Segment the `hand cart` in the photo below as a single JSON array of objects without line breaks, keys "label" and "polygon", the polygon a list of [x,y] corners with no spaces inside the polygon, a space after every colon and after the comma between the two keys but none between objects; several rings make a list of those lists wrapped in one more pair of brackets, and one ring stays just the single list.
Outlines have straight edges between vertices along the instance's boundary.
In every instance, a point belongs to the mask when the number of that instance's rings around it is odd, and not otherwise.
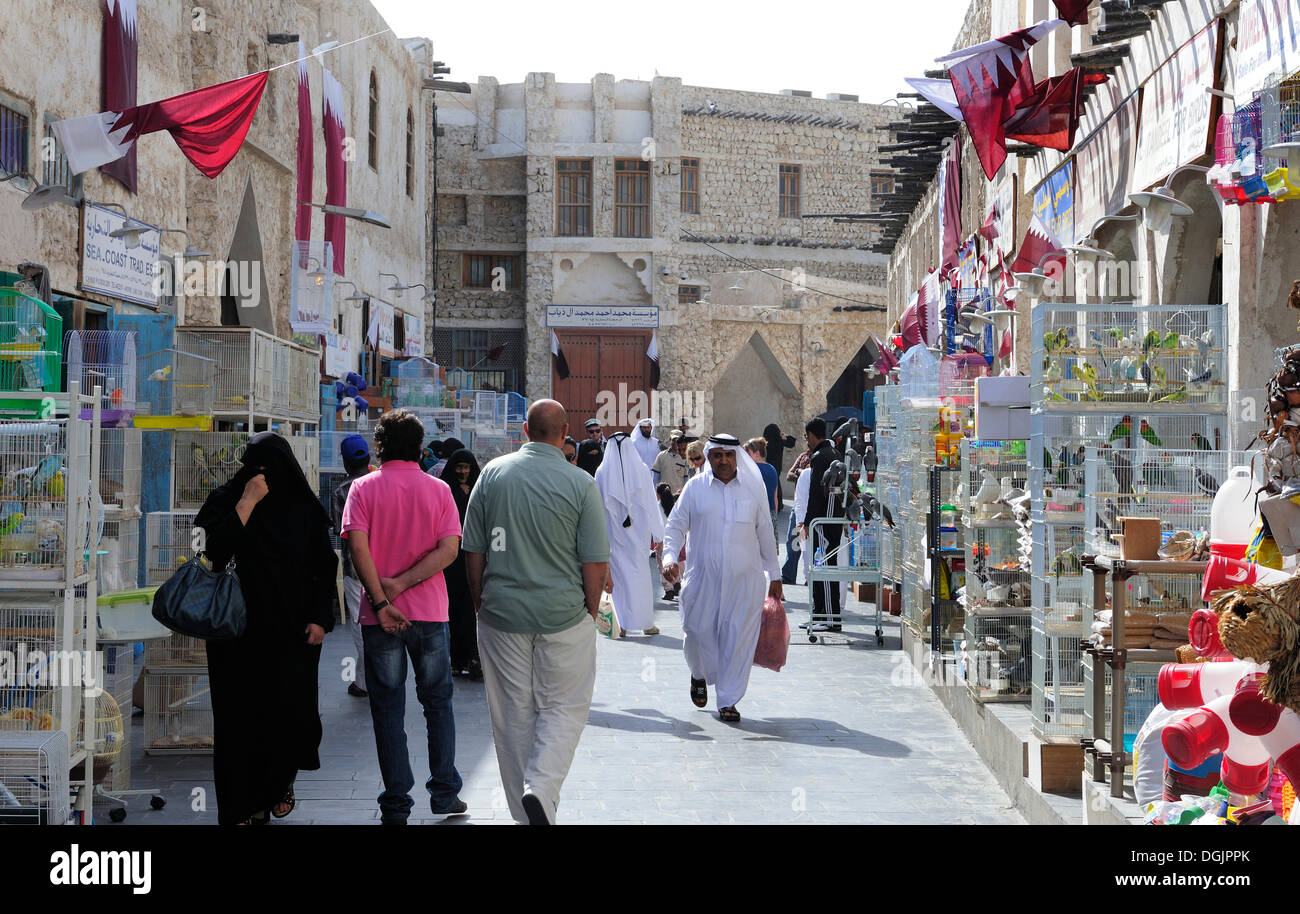
[{"label": "hand cart", "polygon": [[[879,517],[867,522],[840,517],[814,518],[809,525],[809,538],[805,548],[814,548],[816,542],[823,550],[821,562],[814,560],[809,568],[808,579],[810,606],[808,637],[809,643],[817,643],[819,633],[815,630],[818,625],[867,623],[871,620],[867,615],[842,611],[837,619],[829,614],[830,593],[824,602],[827,612],[817,613],[811,602],[814,587],[820,585],[824,587],[838,586],[842,582],[863,582],[875,584],[875,633],[877,645],[884,645],[882,601],[883,578],[879,561],[878,543],[882,531]],[[829,551],[824,551],[826,543],[823,531],[833,526],[841,528],[840,545]],[[841,556],[845,559],[844,564],[836,564]]]}]

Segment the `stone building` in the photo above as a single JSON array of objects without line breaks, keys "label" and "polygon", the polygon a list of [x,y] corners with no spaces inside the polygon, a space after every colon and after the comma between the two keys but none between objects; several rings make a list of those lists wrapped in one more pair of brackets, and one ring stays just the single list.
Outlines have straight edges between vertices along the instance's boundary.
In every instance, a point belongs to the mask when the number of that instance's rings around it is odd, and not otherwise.
[{"label": "stone building", "polygon": [[[243,147],[217,179],[207,179],[185,159],[170,136],[160,131],[138,139],[138,193],[95,170],[72,179],[47,127],[49,121],[101,111],[100,37],[105,0],[67,0],[53,16],[49,0],[18,0],[0,21],[0,40],[25,47],[0,71],[0,101],[7,126],[19,124],[27,174],[0,184],[0,269],[14,271],[21,262],[45,266],[56,305],[67,312],[65,327],[103,328],[115,313],[171,313],[187,324],[243,323],[290,337],[290,276],[297,183],[296,170],[298,67],[292,64],[272,71]],[[426,39],[397,39],[390,33],[308,60],[315,156],[312,203],[325,200],[325,169],[322,127],[322,63],[342,84],[345,129],[355,155],[346,164],[348,204],[383,215],[390,230],[348,219],[346,255],[339,271],[363,293],[410,312],[418,329],[423,309],[416,290],[400,298],[382,272],[396,274],[406,285],[423,281],[427,262],[426,183],[430,123],[424,78],[430,74],[431,47]],[[137,99],[143,104],[296,60],[299,43],[271,43],[270,34],[298,35],[308,50],[327,41],[345,42],[386,29],[386,23],[365,0],[210,0],[201,6],[176,0],[139,3]],[[222,302],[221,288],[206,284],[179,298],[143,303],[83,289],[84,267],[79,242],[87,202],[123,206],[131,217],[153,226],[186,230],[190,242],[216,260],[257,259],[261,283],[254,307]],[[352,340],[348,368],[359,368],[365,309],[339,303],[333,321]],[[65,184],[74,206],[54,205],[30,212],[19,206],[36,184]],[[164,233],[159,246],[164,257],[185,247],[185,236]],[[322,239],[324,215],[313,209],[312,238]],[[352,290],[338,285],[334,298],[339,301]]]},{"label": "stone building", "polygon": [[[531,73],[523,83],[503,85],[481,77],[469,95],[438,94],[435,216],[438,301],[428,315],[438,362],[477,370],[476,383],[523,391],[529,398],[553,394],[581,414],[594,409],[600,391],[648,389],[647,346],[657,340],[662,390],[710,392],[734,360],[769,365],[775,352],[789,374],[766,382],[798,405],[791,414],[826,408],[809,397],[801,357],[774,343],[766,354],[750,347],[756,308],[715,285],[721,275],[730,285],[738,271],[778,270],[792,282],[818,277],[850,284],[860,297],[839,304],[865,308],[883,305],[886,258],[869,250],[873,228],[800,216],[867,212],[889,179],[876,164],[877,125],[888,121],[891,111],[843,95],[821,99],[684,86],[673,77],[634,82],[599,73],[590,83],[558,84],[551,73]],[[868,321],[850,311],[837,315],[856,342],[835,353],[845,367],[868,337]],[[761,386],[735,390],[735,415],[758,416],[772,411],[759,394]],[[552,371],[552,330],[573,373],[564,381]],[[738,306],[750,308],[744,320],[720,318]],[[786,297],[764,293],[769,308]]]}]

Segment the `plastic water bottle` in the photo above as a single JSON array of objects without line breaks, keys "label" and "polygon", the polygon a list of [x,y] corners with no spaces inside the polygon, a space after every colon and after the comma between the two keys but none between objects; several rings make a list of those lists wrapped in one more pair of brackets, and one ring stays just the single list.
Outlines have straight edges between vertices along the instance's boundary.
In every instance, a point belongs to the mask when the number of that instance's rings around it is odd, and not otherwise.
[{"label": "plastic water bottle", "polygon": [[1220,487],[1212,503],[1210,531],[1211,554],[1242,560],[1253,537],[1256,520],[1255,502],[1252,496],[1255,486],[1249,466],[1238,466],[1231,469],[1228,478]]},{"label": "plastic water bottle", "polygon": [[824,563],[824,547],[819,546],[814,555],[814,566],[822,566]]}]

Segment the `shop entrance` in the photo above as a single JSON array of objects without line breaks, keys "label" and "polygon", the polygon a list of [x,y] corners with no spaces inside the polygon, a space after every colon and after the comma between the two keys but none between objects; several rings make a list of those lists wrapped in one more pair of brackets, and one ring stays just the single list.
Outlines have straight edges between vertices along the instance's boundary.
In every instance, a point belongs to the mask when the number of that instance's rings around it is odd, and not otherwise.
[{"label": "shop entrance", "polygon": [[[577,441],[585,437],[583,422],[596,415],[601,391],[610,391],[617,399],[622,383],[629,397],[634,391],[644,391],[649,396],[649,360],[646,354],[652,332],[648,330],[603,330],[555,329],[555,333],[565,356],[570,372],[569,377],[562,380],[552,370],[552,397],[565,406],[569,417],[570,433]],[[603,428],[606,435],[619,431],[632,431],[626,421],[627,406],[625,400],[620,404],[616,402],[619,423]]]}]

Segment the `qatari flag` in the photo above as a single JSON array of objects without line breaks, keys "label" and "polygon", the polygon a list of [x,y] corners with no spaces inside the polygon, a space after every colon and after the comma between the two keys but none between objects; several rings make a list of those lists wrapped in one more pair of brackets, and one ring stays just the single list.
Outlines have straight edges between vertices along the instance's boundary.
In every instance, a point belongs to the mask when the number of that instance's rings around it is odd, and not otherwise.
[{"label": "qatari flag", "polygon": [[[122,111],[137,105],[137,69],[138,29],[136,0],[105,0],[102,33],[102,72],[101,103],[104,111]],[[136,152],[133,144],[124,157],[100,167],[103,173],[118,180],[133,194],[137,191],[137,175]]]},{"label": "qatari flag", "polygon": [[990,41],[935,58],[947,68],[957,101],[987,179],[992,180],[1006,158],[1004,124],[1035,89],[1028,51],[1039,39],[1066,23],[1060,19],[1051,19]]},{"label": "qatari flag", "polygon": [[[1059,239],[1043,221],[1039,215],[1035,214],[1024,238],[1017,256],[1011,267],[1011,273],[1028,273],[1039,267],[1041,262],[1043,272],[1047,272],[1049,262],[1064,264],[1065,258],[1064,248]],[[1060,258],[1053,257],[1045,259],[1047,255],[1059,252]]]},{"label": "qatari flag", "polygon": [[264,71],[248,76],[118,112],[110,111],[52,122],[51,126],[66,153],[72,173],[77,174],[122,158],[132,149],[138,136],[163,130],[168,131],[186,157],[210,179],[218,176],[241,147],[263,93],[268,74]]},{"label": "qatari flag", "polygon": [[1088,9],[1093,0],[1052,0],[1060,17],[1072,26],[1086,24],[1089,18]]},{"label": "qatari flag", "polygon": [[1021,105],[1011,119],[1003,125],[1006,138],[1037,146],[1065,151],[1072,147],[1083,106],[1083,88],[1106,82],[1108,77],[1101,74],[1086,74],[1076,67],[1057,77],[1052,77],[1036,84],[1033,92]]},{"label": "qatari flag", "polygon": [[[313,155],[314,151],[310,92],[307,68],[307,55],[303,42],[299,40],[298,88],[297,184],[297,201],[311,201],[313,178]],[[311,232],[311,206],[300,202],[296,207],[295,230],[294,237],[296,241],[309,242]]]},{"label": "qatari flag", "polygon": [[961,246],[962,230],[961,218],[962,198],[961,163],[961,144],[953,142],[944,157],[941,205],[940,204],[941,238],[940,273],[945,274],[958,266],[958,252]]},{"label": "qatari flag", "polygon": [[[343,99],[341,83],[323,66],[323,128],[325,144],[326,188],[325,203],[345,207],[347,202],[346,181],[346,163],[344,158],[345,130],[343,119]],[[341,276],[345,274],[346,216],[325,214],[324,237],[326,242],[332,244],[334,273]]]}]

